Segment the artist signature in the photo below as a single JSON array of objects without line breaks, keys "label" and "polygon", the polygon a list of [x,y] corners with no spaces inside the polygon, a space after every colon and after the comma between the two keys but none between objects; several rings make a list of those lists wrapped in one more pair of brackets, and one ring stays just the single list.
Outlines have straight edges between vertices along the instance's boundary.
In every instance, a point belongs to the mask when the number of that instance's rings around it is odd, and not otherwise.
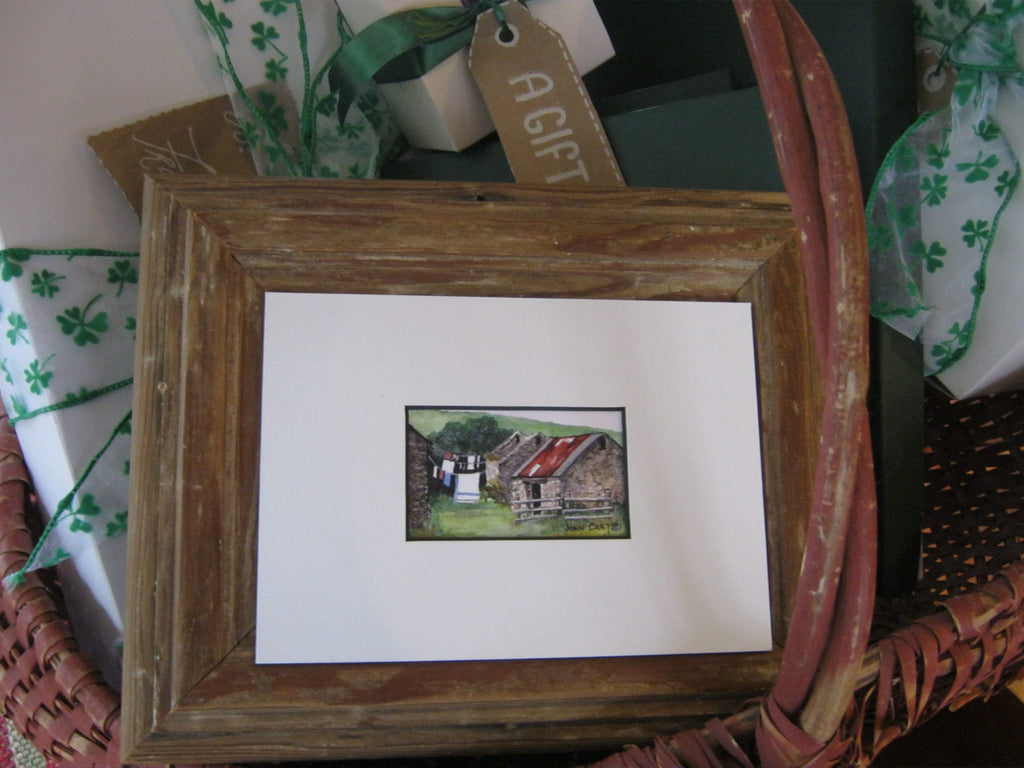
[{"label": "artist signature", "polygon": [[574,520],[565,520],[564,522],[566,531],[584,531],[608,533],[617,533],[623,530],[621,522],[614,521]]},{"label": "artist signature", "polygon": [[143,170],[159,173],[180,173],[195,172],[197,167],[211,174],[216,174],[216,168],[203,160],[200,155],[193,132],[193,128],[189,127],[187,145],[185,151],[177,150],[169,139],[162,145],[151,143],[133,135],[132,140],[143,147],[145,153],[138,163]]}]

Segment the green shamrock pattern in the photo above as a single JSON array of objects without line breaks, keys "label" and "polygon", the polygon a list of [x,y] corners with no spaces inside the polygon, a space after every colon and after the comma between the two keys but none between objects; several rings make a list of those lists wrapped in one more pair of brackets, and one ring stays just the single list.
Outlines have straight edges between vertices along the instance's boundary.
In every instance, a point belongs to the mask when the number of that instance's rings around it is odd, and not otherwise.
[{"label": "green shamrock pattern", "polygon": [[28,337],[24,334],[28,327],[23,315],[16,312],[10,312],[7,318],[9,329],[6,335],[12,347],[21,342],[28,344]]},{"label": "green shamrock pattern", "polygon": [[[338,119],[338,93],[331,88],[327,76],[335,56],[350,39],[344,20],[333,4],[329,7],[335,18],[323,60],[311,61],[308,13],[301,0],[263,0],[241,4],[225,0],[193,0],[196,9],[205,23],[240,120],[240,132],[252,150],[256,165],[262,175],[301,177],[375,177],[384,163],[401,153],[407,146],[374,86],[362,93],[342,121]],[[263,81],[265,85],[247,89],[244,83]]]},{"label": "green shamrock pattern", "polygon": [[[133,357],[136,327],[137,254],[86,249],[51,251],[19,248],[0,250],[0,392],[13,425],[43,417],[59,419],[65,409],[89,409],[93,429],[84,435],[63,435],[70,455],[83,454],[80,464],[70,467],[74,479],[69,488],[48,491],[56,497],[42,499],[51,519],[25,570],[53,565],[102,540],[122,534],[127,526],[127,472],[131,427],[130,412],[111,419],[109,402],[116,408],[130,409]],[[64,451],[48,451],[45,457],[25,455],[30,470],[38,479],[68,470],[47,464]]]},{"label": "green shamrock pattern", "polygon": [[25,378],[30,390],[33,394],[42,394],[42,390],[47,389],[54,372],[46,370],[46,367],[56,354],[50,354],[45,361],[33,360],[25,371]]},{"label": "green shamrock pattern", "polygon": [[108,275],[107,282],[114,285],[118,286],[116,295],[120,298],[126,286],[138,284],[138,271],[132,260],[125,259],[116,261],[113,266],[108,269]]},{"label": "green shamrock pattern", "polygon": [[52,298],[60,291],[59,281],[65,279],[65,275],[59,275],[44,268],[41,272],[33,273],[31,280],[31,291],[43,298]]},{"label": "green shamrock pattern", "polygon": [[949,106],[923,115],[894,145],[875,181],[866,207],[870,261],[872,314],[911,338],[921,338],[925,350],[925,374],[939,374],[962,358],[973,341],[978,308],[984,296],[986,268],[1003,212],[1018,188],[1020,165],[994,114],[998,97],[1009,92],[1024,101],[1024,74],[1017,59],[1012,33],[1024,20],[1024,0],[993,0],[974,9],[961,0],[914,0],[918,35],[941,46],[943,58],[957,70]]},{"label": "green shamrock pattern", "polygon": [[74,343],[81,347],[90,344],[100,344],[102,334],[106,333],[109,329],[107,318],[107,313],[102,311],[91,313],[94,304],[102,298],[102,294],[94,297],[83,307],[73,307],[64,310],[64,314],[56,318],[64,334],[73,337]]}]

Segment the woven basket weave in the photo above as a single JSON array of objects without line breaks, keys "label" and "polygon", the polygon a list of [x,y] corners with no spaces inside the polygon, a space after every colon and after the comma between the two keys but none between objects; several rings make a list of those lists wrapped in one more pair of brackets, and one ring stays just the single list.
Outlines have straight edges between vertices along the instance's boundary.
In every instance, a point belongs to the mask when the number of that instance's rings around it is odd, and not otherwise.
[{"label": "woven basket weave", "polygon": [[989,580],[995,572],[1021,559],[1024,548],[1024,392],[1014,392],[987,398],[950,402],[940,393],[932,391],[927,394],[928,402],[926,427],[928,440],[926,488],[928,502],[923,521],[923,564],[926,582],[938,597],[953,595]]},{"label": "woven basket weave", "polygon": [[[31,572],[20,586],[0,591],[0,690],[4,716],[45,755],[65,765],[104,765],[118,762],[117,740],[120,694],[106,683],[93,663],[79,649],[60,603],[60,588],[47,573]],[[16,435],[0,405],[0,573],[4,578],[22,568],[35,545],[29,524],[38,513],[33,504],[32,487]]]},{"label": "woven basket weave", "polygon": [[881,601],[875,613],[874,636],[876,640],[935,610],[942,601],[987,584],[1001,571],[1024,560],[1024,392],[1019,391],[963,400],[951,400],[936,389],[925,390],[924,508],[920,514],[921,542],[920,577],[914,593]]},{"label": "woven basket weave", "polygon": [[[813,525],[828,534],[809,544],[794,621],[777,687],[730,718],[609,756],[601,764],[608,767],[688,765],[692,768],[866,765],[882,747],[934,712],[992,692],[1016,676],[1024,662],[1024,577],[1020,471],[1024,456],[1024,398],[1015,395],[956,404],[929,394],[928,507],[923,522],[925,579],[915,596],[873,610],[875,541],[873,488],[863,386],[866,381],[866,274],[861,197],[845,118],[827,65],[787,0],[735,0],[773,126],[781,165],[798,224],[805,237],[805,269],[827,402]],[[78,649],[60,607],[58,586],[32,573],[23,585],[3,594],[0,626],[3,708],[16,727],[42,751],[63,764],[118,764],[119,697]],[[10,574],[22,566],[34,543],[25,514],[32,511],[31,485],[7,416],[0,417],[0,574]],[[876,616],[873,643],[868,645],[872,614]]]},{"label": "woven basket weave", "polygon": [[920,578],[914,593],[879,604],[874,618],[876,641],[865,660],[868,682],[857,695],[859,726],[868,730],[858,733],[859,748],[866,760],[891,741],[944,708],[955,709],[972,700],[987,697],[1024,675],[1024,391],[956,401],[933,389],[926,392],[925,507],[922,511]]}]

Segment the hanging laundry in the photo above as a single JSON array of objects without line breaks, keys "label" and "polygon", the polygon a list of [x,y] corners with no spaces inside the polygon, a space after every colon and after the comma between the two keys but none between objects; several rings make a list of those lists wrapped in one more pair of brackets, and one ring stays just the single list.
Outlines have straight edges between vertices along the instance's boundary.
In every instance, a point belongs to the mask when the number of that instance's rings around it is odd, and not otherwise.
[{"label": "hanging laundry", "polygon": [[461,503],[474,503],[480,500],[480,472],[455,474],[456,482],[454,496],[455,501]]}]

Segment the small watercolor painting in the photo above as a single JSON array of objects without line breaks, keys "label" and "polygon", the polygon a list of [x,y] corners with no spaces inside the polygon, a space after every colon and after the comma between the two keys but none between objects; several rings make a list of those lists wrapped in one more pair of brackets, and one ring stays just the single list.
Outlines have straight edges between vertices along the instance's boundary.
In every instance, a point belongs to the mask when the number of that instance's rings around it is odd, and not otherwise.
[{"label": "small watercolor painting", "polygon": [[442,406],[407,406],[406,411],[406,539],[412,541],[424,540],[630,538],[630,529],[627,485],[625,410],[621,408],[466,408]]}]

